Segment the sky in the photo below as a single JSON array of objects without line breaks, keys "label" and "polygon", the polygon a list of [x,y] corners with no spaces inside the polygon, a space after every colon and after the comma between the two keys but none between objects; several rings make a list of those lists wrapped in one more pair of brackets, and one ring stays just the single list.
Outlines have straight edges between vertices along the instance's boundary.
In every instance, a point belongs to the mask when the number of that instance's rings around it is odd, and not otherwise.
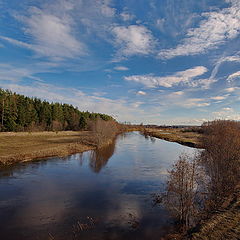
[{"label": "sky", "polygon": [[0,0],[0,88],[7,89],[29,96],[35,96],[49,101],[73,104],[83,111],[100,112],[108,114],[122,122],[157,124],[189,124],[198,125],[205,121],[217,119],[229,119],[240,120],[240,0],[96,0]]}]

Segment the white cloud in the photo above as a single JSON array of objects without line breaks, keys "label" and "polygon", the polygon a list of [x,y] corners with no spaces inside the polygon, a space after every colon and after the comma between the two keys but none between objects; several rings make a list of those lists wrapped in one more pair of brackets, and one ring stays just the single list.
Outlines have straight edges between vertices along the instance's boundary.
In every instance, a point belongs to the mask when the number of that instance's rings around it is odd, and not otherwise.
[{"label": "white cloud", "polygon": [[113,68],[118,71],[127,71],[130,69],[124,66],[117,66]]},{"label": "white cloud", "polygon": [[209,89],[212,84],[218,81],[214,78],[210,78],[212,77],[205,79],[199,79],[195,81],[192,81],[190,84],[190,86],[195,87],[199,87],[199,86],[203,89]]},{"label": "white cloud", "polygon": [[237,72],[236,72],[228,76],[227,81],[231,81],[235,79],[236,78],[240,77],[240,71],[239,71]]},{"label": "white cloud", "polygon": [[19,81],[25,78],[29,78],[37,81],[41,81],[41,79],[33,75],[36,73],[41,72],[41,71],[39,68],[37,72],[36,69],[32,68],[20,67],[13,66],[9,64],[0,64],[0,80],[5,81]]},{"label": "white cloud", "polygon": [[164,31],[164,25],[166,21],[164,18],[160,18],[156,20],[156,24],[157,28],[161,30],[162,31]]},{"label": "white cloud", "polygon": [[228,40],[236,38],[240,32],[240,13],[239,15],[240,7],[240,1],[230,1],[232,4],[232,6],[219,11],[209,12],[202,14],[205,19],[199,23],[199,27],[195,28],[189,29],[187,33],[187,37],[183,41],[183,42],[176,46],[176,48],[161,50],[158,56],[162,58],[169,59],[178,56],[183,56],[200,54],[206,52],[207,50],[215,48],[219,45],[224,43]]},{"label": "white cloud", "polygon": [[185,94],[184,93],[183,91],[176,91],[178,92],[173,92],[172,94],[177,96],[181,96]]},{"label": "white cloud", "polygon": [[165,109],[170,109],[171,107],[184,108],[190,109],[191,108],[201,108],[205,107],[210,106],[210,101],[209,103],[208,99],[202,98],[194,98],[187,96],[184,94],[176,94],[176,92],[174,92],[163,96],[161,100],[163,101]]},{"label": "white cloud", "polygon": [[109,17],[114,17],[116,10],[116,9],[109,6],[110,1],[108,0],[103,0],[100,6],[101,12],[104,16]]},{"label": "white cloud", "polygon": [[138,95],[146,95],[146,92],[142,91],[138,91],[137,94]]},{"label": "white cloud", "polygon": [[218,73],[220,67],[223,63],[228,62],[240,62],[240,58],[239,51],[237,54],[230,56],[225,56],[218,59],[213,69],[210,77],[209,80],[213,82],[214,82],[218,81],[215,79]]},{"label": "white cloud", "polygon": [[205,101],[205,99],[197,98],[189,98],[191,99],[186,99],[186,101],[182,103],[181,102],[181,106],[188,107],[186,108],[199,107],[205,107],[210,105],[210,103]]},{"label": "white cloud", "polygon": [[135,16],[134,15],[127,12],[123,12],[120,14],[120,18],[121,17],[123,21],[129,21],[135,18]]},{"label": "white cloud", "polygon": [[130,105],[135,108],[139,108],[143,103],[144,102],[134,102]]},{"label": "white cloud", "polygon": [[73,24],[71,18],[67,17],[58,17],[45,11],[35,7],[29,9],[28,16],[16,16],[16,18],[25,24],[24,32],[28,39],[30,39],[31,43],[21,41],[4,36],[0,36],[0,38],[12,44],[35,51],[39,56],[43,56],[51,58],[57,60],[61,60],[65,58],[72,58],[87,54],[85,45],[74,37],[74,30],[72,26]]},{"label": "white cloud", "polygon": [[232,113],[233,109],[229,107],[226,107],[222,109],[225,111],[231,111]]},{"label": "white cloud", "polygon": [[173,75],[162,77],[155,76],[151,75],[136,75],[125,77],[124,78],[125,80],[130,81],[134,81],[142,84],[150,88],[153,88],[161,86],[168,88],[169,88],[175,85],[184,84],[191,84],[191,82],[194,78],[203,75],[206,71],[207,73],[207,68],[206,68],[202,66],[198,66],[184,71],[177,72]]},{"label": "white cloud", "polygon": [[226,90],[226,92],[230,93],[235,91],[239,88],[235,87],[232,87],[224,89]]},{"label": "white cloud", "polygon": [[26,25],[25,32],[33,37],[33,45],[36,52],[43,56],[51,57],[56,58],[70,58],[85,54],[85,46],[78,40],[74,36],[74,31],[72,25],[72,21],[69,17],[63,18],[65,17],[60,18],[56,16],[47,13],[37,8],[32,8],[30,11],[30,17],[24,17],[23,21]]},{"label": "white cloud", "polygon": [[216,100],[222,100],[226,99],[227,96],[214,96],[216,97],[212,97],[209,99]]},{"label": "white cloud", "polygon": [[113,34],[115,35],[116,41],[116,46],[121,49],[119,49],[118,54],[121,56],[142,55],[146,55],[152,52],[152,50],[154,46],[154,41],[153,37],[151,33],[146,27],[137,25],[131,25],[127,27],[123,26],[117,26],[112,29]]},{"label": "white cloud", "polygon": [[240,114],[236,113],[234,109],[230,107],[227,107],[223,108],[218,111],[213,112],[212,114],[214,118],[214,119],[218,119],[233,120],[238,120],[239,122],[240,118]]},{"label": "white cloud", "polygon": [[240,62],[240,56],[238,55],[234,55],[232,56],[225,57],[219,60],[221,60],[221,62]]},{"label": "white cloud", "polygon": [[33,50],[35,49],[33,45],[31,44],[26,43],[18,40],[3,36],[0,36],[0,39],[4,40],[14,45],[16,45],[20,47],[27,48]]}]

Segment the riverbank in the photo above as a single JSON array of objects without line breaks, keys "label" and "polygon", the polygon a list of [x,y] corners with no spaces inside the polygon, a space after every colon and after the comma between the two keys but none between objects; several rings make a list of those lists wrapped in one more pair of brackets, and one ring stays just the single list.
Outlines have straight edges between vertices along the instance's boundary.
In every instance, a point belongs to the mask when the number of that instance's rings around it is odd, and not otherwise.
[{"label": "riverbank", "polygon": [[174,142],[187,146],[197,148],[202,148],[201,140],[201,136],[203,136],[199,133],[190,131],[186,131],[183,129],[173,129],[167,128],[165,129],[145,128],[143,132],[143,134],[161,139],[172,142]]},{"label": "riverbank", "polygon": [[224,202],[222,206],[214,213],[211,216],[208,220],[203,220],[201,224],[197,228],[198,230],[194,233],[187,239],[198,240],[216,240],[235,239],[239,239],[240,233],[240,185],[237,185],[234,193],[229,196]]},{"label": "riverbank", "polygon": [[[89,150],[95,149],[97,146],[95,135],[91,132],[87,131],[62,131],[58,132],[4,132],[0,133],[0,166],[4,166],[22,162],[30,161],[45,158],[57,156],[62,157],[72,154],[83,152]],[[102,144],[106,144],[112,139],[105,139]]]},{"label": "riverbank", "polygon": [[[5,166],[17,163],[30,161],[45,158],[59,156],[57,157],[62,157],[77,153],[95,149],[99,146],[99,138],[101,138],[101,146],[108,144],[112,141],[113,136],[105,137],[103,138],[97,134],[90,131],[59,131],[53,132],[46,131],[42,132],[0,132],[0,166]],[[147,135],[168,141],[180,143],[180,144],[192,147],[201,147],[200,140],[200,134],[191,132],[186,132],[176,129],[166,129],[162,130],[156,129],[147,129],[143,130],[135,127],[128,128],[124,129],[124,132],[133,131],[140,131]]]}]

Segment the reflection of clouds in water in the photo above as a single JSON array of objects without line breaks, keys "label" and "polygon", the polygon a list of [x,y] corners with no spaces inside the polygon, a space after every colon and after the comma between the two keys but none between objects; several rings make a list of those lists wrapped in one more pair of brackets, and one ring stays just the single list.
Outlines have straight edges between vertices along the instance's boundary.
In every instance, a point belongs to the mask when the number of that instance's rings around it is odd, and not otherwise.
[{"label": "reflection of clouds in water", "polygon": [[[61,221],[62,216],[66,208],[66,202],[70,193],[70,192],[63,189],[56,183],[51,182],[47,181],[48,182],[43,181],[38,183],[38,188],[34,188],[26,189],[25,195],[26,195],[28,199],[26,202],[26,204],[19,209],[15,217],[15,221],[22,226],[30,226],[47,224],[55,222]],[[31,221],[28,220],[31,219]]]},{"label": "reflection of clouds in water", "polygon": [[[117,155],[113,155],[113,157],[109,163],[111,165],[111,161],[120,162],[118,165],[112,168],[112,177],[116,179],[121,179],[132,180],[137,178],[147,180],[154,179],[157,181],[162,178],[165,179],[167,174],[167,170],[171,168],[172,164],[178,159],[178,157],[183,151],[192,154],[194,151],[194,149],[175,143],[171,143],[158,139],[153,143],[148,139],[146,139],[138,134],[132,133],[133,134],[128,134],[128,138],[119,141],[118,143],[121,147],[117,153]],[[118,172],[118,174],[114,174],[114,172]],[[120,159],[122,161],[116,161]],[[136,135],[138,136],[136,139]]]},{"label": "reflection of clouds in water", "polygon": [[106,220],[116,225],[124,227],[129,225],[129,221],[133,220],[133,216],[140,221],[142,217],[142,213],[140,204],[135,195],[130,195],[122,194],[118,196],[117,200],[114,204],[116,205],[114,209],[109,209],[107,212]]},{"label": "reflection of clouds in water", "polygon": [[[57,232],[65,231],[66,224],[71,220],[76,221],[87,216],[96,217],[101,217],[102,221],[112,222],[116,225],[124,227],[133,216],[139,220],[152,222],[153,216],[157,223],[161,225],[161,216],[157,213],[153,213],[148,208],[151,204],[144,201],[150,197],[151,192],[158,192],[160,189],[169,168],[183,150],[192,152],[192,149],[176,144],[163,141],[157,139],[154,144],[137,133],[129,133],[124,136],[120,136],[117,141],[117,147],[115,143],[105,148],[94,152],[89,151],[82,154],[78,154],[62,159],[56,158],[43,162],[28,164],[24,166],[14,168],[2,177],[0,182],[0,186],[11,190],[5,191],[9,199],[7,207],[6,200],[0,197],[0,219],[6,208],[12,209],[12,214],[8,214],[8,222],[0,220],[1,225],[7,224],[12,226],[12,228],[29,229],[37,227],[42,228],[42,232],[54,227]],[[20,189],[21,198],[11,193],[16,188]],[[20,199],[19,205],[13,204]]]}]

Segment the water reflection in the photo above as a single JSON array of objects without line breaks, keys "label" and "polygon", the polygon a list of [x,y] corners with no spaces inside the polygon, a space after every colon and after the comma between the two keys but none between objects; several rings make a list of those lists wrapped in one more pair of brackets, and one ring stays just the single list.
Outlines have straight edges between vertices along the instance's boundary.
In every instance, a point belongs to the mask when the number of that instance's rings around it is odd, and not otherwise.
[{"label": "water reflection", "polygon": [[[54,158],[50,160],[19,165],[0,171],[0,235],[3,240],[15,240],[52,239],[48,236],[53,236],[55,240],[76,239],[100,240],[105,239],[113,239],[117,240],[128,239],[149,239],[158,240],[171,225],[171,220],[167,212],[161,208],[152,208],[151,194],[160,191],[160,187],[164,187],[166,170],[182,151],[192,151],[192,149],[174,143],[158,140],[153,143],[137,133],[128,133],[120,136],[111,144],[94,152],[87,152],[70,156],[66,158]],[[82,230],[79,224],[90,224],[90,218],[94,220],[94,228]]]},{"label": "water reflection", "polygon": [[150,139],[153,144],[156,140],[156,138],[144,133],[145,132],[140,132],[141,135],[145,137],[145,139],[149,139],[148,140]]},{"label": "water reflection", "polygon": [[[49,161],[53,162],[51,163],[65,161],[69,161],[69,157],[52,157],[54,158],[40,159],[35,161],[17,164],[16,164],[12,166],[6,166],[0,169],[0,184],[2,179],[6,177],[10,177],[15,178],[13,177],[17,174],[24,174],[26,169],[32,169],[32,171],[36,170],[49,164]],[[76,154],[79,160],[81,157],[82,153],[78,153],[80,154]]]},{"label": "water reflection", "polygon": [[97,150],[91,151],[89,162],[89,165],[92,170],[96,173],[99,173],[103,167],[107,164],[108,160],[111,158],[115,151],[116,143],[116,138],[115,140],[111,142],[111,143],[100,148],[95,149]]}]

